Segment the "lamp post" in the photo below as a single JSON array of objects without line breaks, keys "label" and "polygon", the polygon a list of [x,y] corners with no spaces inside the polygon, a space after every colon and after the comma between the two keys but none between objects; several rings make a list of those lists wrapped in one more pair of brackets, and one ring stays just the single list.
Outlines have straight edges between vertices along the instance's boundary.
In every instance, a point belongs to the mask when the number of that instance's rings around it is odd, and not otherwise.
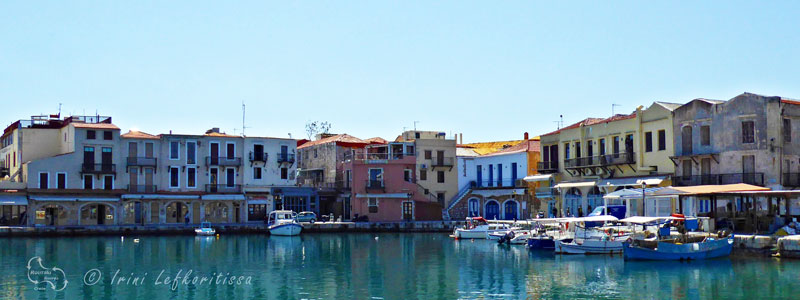
[{"label": "lamp post", "polygon": [[641,186],[642,188],[642,201],[643,201],[642,205],[643,211],[643,215],[646,216],[646,212],[645,189],[646,185],[643,181]]}]

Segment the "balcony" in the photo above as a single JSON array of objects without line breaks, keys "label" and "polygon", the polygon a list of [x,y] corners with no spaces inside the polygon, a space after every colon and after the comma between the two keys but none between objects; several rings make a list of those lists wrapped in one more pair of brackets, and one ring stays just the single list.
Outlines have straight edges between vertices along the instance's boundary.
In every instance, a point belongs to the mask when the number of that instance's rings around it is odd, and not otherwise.
[{"label": "balcony", "polygon": [[157,185],[128,185],[128,192],[131,193],[137,193],[142,194],[146,193],[147,194],[156,193],[157,191]]},{"label": "balcony", "polygon": [[537,165],[537,171],[542,174],[558,173],[558,162],[556,161],[544,161],[542,162],[538,162]]},{"label": "balcony", "polygon": [[215,157],[207,156],[206,159],[206,165],[209,166],[240,166],[242,165],[242,161],[240,157],[235,157],[231,158],[225,157]]},{"label": "balcony", "polygon": [[0,167],[0,177],[4,177],[10,175],[10,171],[9,168],[4,167]]},{"label": "balcony", "polygon": [[157,158],[149,157],[128,157],[127,160],[127,166],[143,166],[156,167],[157,165]]},{"label": "balcony", "polygon": [[255,152],[251,151],[250,153],[249,151],[249,160],[252,162],[262,162],[266,163],[266,162],[268,159],[268,154],[263,152]]},{"label": "balcony", "polygon": [[535,189],[535,196],[538,198],[552,198],[558,195],[559,194],[558,189],[551,187],[540,187]]},{"label": "balcony", "polygon": [[385,190],[384,182],[381,180],[366,180],[366,183],[365,188],[368,190]]},{"label": "balcony", "polygon": [[85,163],[82,164],[81,173],[86,174],[116,174],[116,164],[89,164]]},{"label": "balcony", "polygon": [[284,163],[290,163],[290,164],[295,162],[295,154],[291,153],[287,153],[279,152],[277,155],[277,161],[279,164]]},{"label": "balcony", "polygon": [[514,179],[516,180],[508,179],[504,179],[500,180],[494,179],[496,180],[472,181],[473,188],[479,189],[502,188],[526,188],[527,184],[524,180],[520,179]]},{"label": "balcony", "polygon": [[785,173],[783,174],[783,178],[782,185],[785,187],[791,187],[793,188],[800,187],[800,173]]},{"label": "balcony", "polygon": [[356,153],[351,153],[344,159],[351,159],[359,163],[373,164],[388,163],[408,163],[412,164],[416,162],[416,158],[414,153],[372,153],[354,152]]},{"label": "balcony", "polygon": [[225,184],[207,184],[206,187],[206,193],[217,193],[222,194],[237,193],[241,193],[242,191],[242,186],[239,184],[231,184],[233,185]]},{"label": "balcony", "polygon": [[760,186],[764,186],[764,173],[730,173],[728,174],[712,174],[700,175],[680,176],[678,175],[672,176],[672,182],[674,186],[712,185],[733,184],[742,183]]},{"label": "balcony", "polygon": [[432,168],[441,167],[445,167],[452,168],[454,165],[454,158],[452,157],[435,157],[437,158],[432,158],[430,159],[431,163],[430,164]]}]

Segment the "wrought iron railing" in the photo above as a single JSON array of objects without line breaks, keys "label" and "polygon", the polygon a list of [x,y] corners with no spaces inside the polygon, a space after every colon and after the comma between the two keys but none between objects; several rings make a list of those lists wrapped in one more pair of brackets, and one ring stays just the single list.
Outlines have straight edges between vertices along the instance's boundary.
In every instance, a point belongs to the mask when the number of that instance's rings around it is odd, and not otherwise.
[{"label": "wrought iron railing", "polygon": [[209,166],[238,166],[242,165],[242,161],[240,157],[217,157],[207,156],[206,159],[206,165]]},{"label": "wrought iron railing", "polygon": [[151,157],[127,157],[127,165],[130,166],[153,166],[153,167],[157,166],[157,158]]},{"label": "wrought iron railing", "polygon": [[91,164],[83,163],[81,171],[82,173],[103,174],[112,174],[116,173],[116,164]]},{"label": "wrought iron railing", "polygon": [[241,185],[239,184],[207,184],[206,187],[206,192],[209,193],[241,193],[242,189]]},{"label": "wrought iron railing", "polygon": [[764,173],[729,173],[727,174],[717,174],[695,175],[684,176],[678,175],[672,176],[672,181],[673,185],[678,186],[710,185],[732,184],[741,183],[762,186],[764,185]]}]

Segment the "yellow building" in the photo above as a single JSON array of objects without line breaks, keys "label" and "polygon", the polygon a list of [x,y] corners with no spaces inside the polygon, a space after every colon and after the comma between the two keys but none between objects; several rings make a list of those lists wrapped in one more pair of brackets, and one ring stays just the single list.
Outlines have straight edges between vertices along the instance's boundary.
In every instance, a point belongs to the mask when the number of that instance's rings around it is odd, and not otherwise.
[{"label": "yellow building", "polygon": [[[656,102],[646,109],[640,106],[632,114],[620,114],[607,118],[588,118],[555,131],[541,136],[541,154],[542,160],[537,167],[538,171],[547,176],[537,176],[537,181],[550,183],[550,189],[543,188],[537,192],[537,196],[548,199],[547,211],[549,216],[585,216],[594,208],[603,204],[603,195],[626,187],[659,186],[669,185],[669,175],[673,173],[675,166],[669,158],[674,152],[672,145],[672,111],[680,105],[671,103]],[[630,215],[642,215],[642,207],[632,204]]]}]

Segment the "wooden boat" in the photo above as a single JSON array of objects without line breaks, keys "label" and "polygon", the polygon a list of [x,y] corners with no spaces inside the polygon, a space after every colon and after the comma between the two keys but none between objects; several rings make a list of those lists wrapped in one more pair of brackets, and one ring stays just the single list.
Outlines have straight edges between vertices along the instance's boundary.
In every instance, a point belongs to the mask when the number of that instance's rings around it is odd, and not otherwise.
[{"label": "wooden boat", "polygon": [[[734,235],[726,232],[719,232],[715,235],[702,235],[690,236],[683,233],[676,237],[670,234],[667,227],[667,231],[659,237],[653,238],[633,238],[623,244],[623,251],[625,259],[630,260],[701,260],[720,257],[728,257],[733,249]],[[635,220],[625,219],[621,221],[630,223],[643,225],[657,221],[656,219],[669,219],[678,224],[686,219],[681,217],[657,218],[651,218],[650,220],[640,217]]]},{"label": "wooden boat", "polygon": [[301,232],[303,227],[296,219],[296,214],[292,211],[284,210],[280,210],[271,212],[269,216],[269,224],[268,229],[271,235],[282,236],[292,236],[299,235]]}]

